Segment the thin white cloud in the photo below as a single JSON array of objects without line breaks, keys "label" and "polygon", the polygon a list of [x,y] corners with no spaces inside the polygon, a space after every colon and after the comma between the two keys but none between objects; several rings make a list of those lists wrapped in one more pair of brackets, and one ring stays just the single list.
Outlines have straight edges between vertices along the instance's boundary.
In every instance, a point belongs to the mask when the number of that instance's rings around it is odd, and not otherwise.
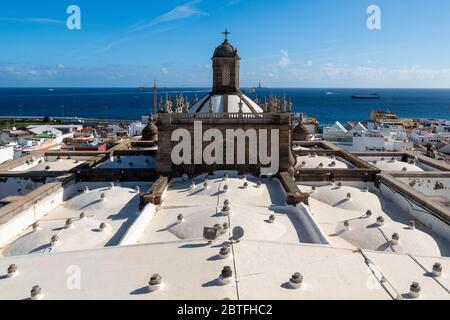
[{"label": "thin white cloud", "polygon": [[155,18],[148,23],[139,23],[130,29],[127,33],[132,33],[148,29],[161,24],[189,18],[196,16],[206,16],[210,15],[194,6],[202,0],[194,0],[196,1],[191,1],[184,4],[180,5],[165,13]]},{"label": "thin white cloud", "polygon": [[36,17],[28,18],[24,18],[4,17],[0,17],[0,21],[6,21],[24,23],[46,24],[65,24],[66,22],[62,20],[60,20],[49,18]]}]

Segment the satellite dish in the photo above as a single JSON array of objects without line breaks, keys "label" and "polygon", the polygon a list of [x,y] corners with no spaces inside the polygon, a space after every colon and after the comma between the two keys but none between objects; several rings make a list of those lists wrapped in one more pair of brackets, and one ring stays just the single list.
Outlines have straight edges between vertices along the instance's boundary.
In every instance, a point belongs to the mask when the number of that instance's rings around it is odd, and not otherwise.
[{"label": "satellite dish", "polygon": [[218,238],[219,232],[219,230],[215,228],[205,227],[204,229],[203,236],[206,241],[210,242],[214,241]]},{"label": "satellite dish", "polygon": [[234,228],[233,227],[232,233],[233,237],[232,238],[233,240],[238,241],[244,236],[244,229],[242,227],[238,226]]}]

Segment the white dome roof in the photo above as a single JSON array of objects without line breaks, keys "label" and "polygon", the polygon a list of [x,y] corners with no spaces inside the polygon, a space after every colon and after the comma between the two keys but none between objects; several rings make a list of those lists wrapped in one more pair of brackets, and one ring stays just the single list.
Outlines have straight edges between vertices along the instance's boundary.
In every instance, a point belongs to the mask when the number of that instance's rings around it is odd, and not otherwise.
[{"label": "white dome roof", "polygon": [[228,95],[224,94],[225,95],[209,95],[205,96],[198,101],[190,108],[189,112],[194,113],[210,113],[210,104],[212,104],[212,111],[216,113],[239,113],[239,104],[242,100],[242,113],[263,113],[264,111],[261,107],[245,95],[232,94]]}]

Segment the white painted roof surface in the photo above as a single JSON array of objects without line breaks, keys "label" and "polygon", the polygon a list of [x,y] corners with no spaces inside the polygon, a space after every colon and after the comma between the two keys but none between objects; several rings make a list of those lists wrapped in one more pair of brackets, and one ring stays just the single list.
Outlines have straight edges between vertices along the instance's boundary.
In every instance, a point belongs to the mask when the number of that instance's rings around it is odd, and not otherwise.
[{"label": "white painted roof surface", "polygon": [[314,169],[321,168],[320,165],[321,163],[323,169],[331,169],[329,168],[338,169],[344,169],[350,167],[344,162],[339,160],[334,157],[329,157],[323,156],[313,155],[311,156],[301,156],[297,157],[296,169]]},{"label": "white painted roof surface", "polygon": [[[316,187],[309,200],[309,205],[314,219],[326,234],[331,244],[336,247],[357,248],[380,251],[416,254],[430,256],[450,256],[450,243],[427,228],[419,225],[413,230],[409,229],[410,216],[394,203],[374,193],[364,191],[354,187],[344,186],[339,188],[334,186]],[[398,245],[392,245],[390,241],[394,232],[400,235],[400,241]],[[380,228],[376,224],[376,218],[383,215],[385,222]],[[299,185],[302,192],[311,192],[311,187]],[[349,221],[350,229],[345,232],[344,221]],[[369,209],[373,212],[371,217],[365,217],[366,213]],[[347,199],[347,193],[351,193],[351,200]]]},{"label": "white painted roof surface", "polygon": [[3,178],[4,180],[0,182],[0,200],[8,196],[20,195],[24,195],[34,190],[43,184],[39,182],[34,182],[30,179],[10,178]]},{"label": "white painted roof surface", "polygon": [[97,168],[104,169],[137,169],[154,168],[155,164],[155,160],[154,157],[148,156],[122,156],[118,157],[112,157],[98,165]]},{"label": "white painted roof surface", "polygon": [[[172,182],[165,195],[164,204],[161,209],[148,226],[141,239],[140,243],[150,243],[181,240],[203,239],[203,227],[212,227],[217,224],[229,223],[230,227],[240,226],[244,228],[247,239],[260,240],[280,241],[289,243],[310,242],[309,235],[291,207],[286,205],[281,185],[278,180],[259,179],[248,175],[247,180],[237,177],[236,173],[229,172],[229,177],[225,182],[222,172],[217,172],[215,176],[210,176],[208,180],[209,190],[203,189],[204,175],[195,179],[196,187],[191,190],[189,181]],[[227,217],[222,214],[223,203],[227,198],[230,202],[231,214]],[[276,221],[273,225],[267,221],[272,213],[276,217]],[[177,224],[177,217],[180,213],[184,216],[184,223]],[[226,184],[229,188],[229,192],[224,194],[223,190]],[[229,232],[221,236],[225,241],[229,236]],[[261,187],[256,189],[256,182],[261,181]],[[243,188],[244,182],[248,182],[248,189]]]},{"label": "white painted roof surface", "polygon": [[375,166],[379,169],[385,171],[404,171],[405,167],[407,172],[421,172],[425,171],[416,165],[396,160],[379,160],[375,162],[371,162],[371,164]]},{"label": "white painted roof surface", "polygon": [[[139,299],[146,300],[176,299],[212,300],[233,299],[291,299],[296,300],[321,299],[388,300],[397,293],[408,299],[409,287],[415,280],[422,286],[421,299],[450,299],[448,292],[429,276],[408,256],[365,251],[364,253],[374,264],[372,268],[379,270],[386,280],[386,290],[381,287],[379,280],[372,272],[361,253],[352,250],[313,245],[276,243],[261,241],[244,240],[234,245],[234,256],[227,259],[217,259],[218,246],[195,241],[162,243],[123,247],[118,247],[45,255],[34,255],[0,259],[0,270],[6,270],[11,263],[17,264],[19,274],[11,278],[0,276],[0,290],[3,299],[28,299],[33,285],[40,285],[45,299]],[[217,279],[224,265],[233,269],[233,281],[227,286],[218,285]],[[158,272],[163,280],[163,289],[149,293],[148,288],[149,277]],[[294,272],[300,272],[304,278],[302,287],[296,290],[287,288],[286,284]],[[440,261],[444,266],[443,284],[448,274],[449,259],[417,258],[421,261]],[[80,287],[68,287],[69,277],[76,273],[80,275]]]},{"label": "white painted roof surface", "polygon": [[[20,234],[8,245],[0,251],[2,256],[13,256],[37,253],[49,253],[97,248],[105,246],[117,245],[119,241],[128,228],[136,218],[138,213],[139,196],[134,189],[120,186],[115,186],[113,190],[108,187],[97,188],[85,193],[81,193],[51,211],[39,221],[39,230],[33,231],[32,226]],[[57,234],[60,240],[56,246],[50,247],[50,239]],[[64,229],[66,221],[69,218],[73,219],[73,227],[69,229]],[[106,228],[103,232],[99,232],[99,227],[102,222],[106,223]],[[150,185],[146,184],[139,184],[142,190],[149,189]],[[86,213],[86,218],[81,221],[79,217],[82,212]],[[101,202],[100,197],[103,192],[106,196],[106,200]]]},{"label": "white painted roof surface", "polygon": [[[48,159],[40,158],[33,161],[35,162],[26,163],[8,171],[15,172],[20,172],[41,171],[65,171],[70,170],[86,162],[87,157],[69,159],[63,158],[58,160],[57,161],[55,157],[47,158]],[[46,168],[49,167],[49,169]]]},{"label": "white painted roof surface", "polygon": [[[213,112],[220,113],[225,112],[224,107],[224,99],[225,99],[223,95],[215,95],[211,97],[208,95],[201,99],[190,108],[189,112],[199,112],[206,113],[210,112],[210,105],[212,102],[212,108]],[[262,113],[263,109],[259,106],[251,99],[244,95],[242,101],[242,109],[243,113],[253,113],[252,108],[257,113]],[[241,97],[237,95],[228,95],[228,107],[227,111],[230,113],[239,113],[239,104],[241,100]],[[247,105],[246,101],[250,104],[251,108]]]}]

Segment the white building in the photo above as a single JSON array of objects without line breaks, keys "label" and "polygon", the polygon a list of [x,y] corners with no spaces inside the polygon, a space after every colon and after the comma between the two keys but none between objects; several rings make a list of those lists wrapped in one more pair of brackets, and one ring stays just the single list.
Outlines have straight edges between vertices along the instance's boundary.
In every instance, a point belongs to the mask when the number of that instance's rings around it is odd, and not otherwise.
[{"label": "white building", "polygon": [[129,127],[128,131],[128,135],[131,136],[140,136],[142,133],[142,131],[145,127],[147,125],[141,122],[133,122]]},{"label": "white building", "polygon": [[10,160],[13,160],[14,156],[14,150],[13,146],[0,146],[0,164]]},{"label": "white building", "polygon": [[416,131],[411,133],[409,137],[410,137],[411,141],[412,141],[419,144],[429,144],[436,145],[440,143],[445,141],[450,137],[450,133],[432,133],[420,131]]},{"label": "white building", "polygon": [[347,135],[348,131],[338,120],[333,126],[324,129],[323,138],[328,141],[335,142],[351,142],[352,138]]},{"label": "white building", "polygon": [[367,131],[353,137],[353,143],[352,150],[357,152],[368,151],[385,151],[385,138],[381,135],[379,131]]}]

